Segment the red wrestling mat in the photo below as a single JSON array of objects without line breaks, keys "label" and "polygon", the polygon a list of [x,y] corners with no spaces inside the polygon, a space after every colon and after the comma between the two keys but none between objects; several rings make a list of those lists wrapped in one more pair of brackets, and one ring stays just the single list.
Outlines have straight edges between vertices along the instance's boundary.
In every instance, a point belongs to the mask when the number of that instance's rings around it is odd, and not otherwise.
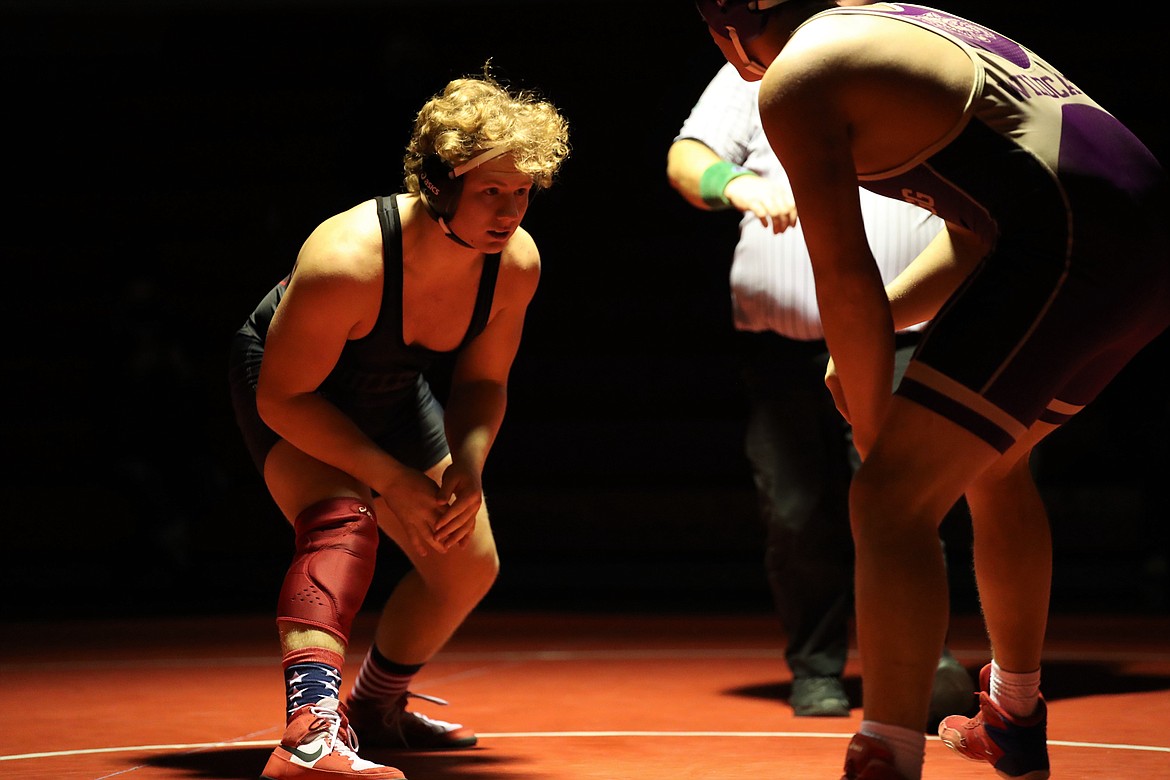
[{"label": "red wrestling mat", "polygon": [[[789,680],[781,659],[779,630],[771,616],[474,614],[444,652],[421,673],[414,688],[450,700],[450,707],[419,707],[437,718],[469,724],[481,735],[477,748],[453,753],[362,753],[369,758],[401,768],[411,780],[735,780],[838,780],[848,738],[861,720],[860,709],[847,719],[795,719],[783,701]],[[108,622],[8,624],[0,653],[7,716],[0,732],[0,778],[106,779],[256,778],[282,729],[283,692],[273,620],[266,616]],[[1044,674],[1044,691],[1050,707],[1049,737],[1054,780],[1170,779],[1170,619],[1075,617],[1053,619]],[[933,738],[928,741],[925,780],[994,779],[991,767],[959,759]],[[985,643],[976,618],[960,618],[952,630],[951,648],[974,674],[986,659]],[[346,684],[351,684],[366,646],[354,645],[347,659]],[[368,636],[372,616],[362,615],[355,635]],[[846,684],[858,694],[856,657]]]}]

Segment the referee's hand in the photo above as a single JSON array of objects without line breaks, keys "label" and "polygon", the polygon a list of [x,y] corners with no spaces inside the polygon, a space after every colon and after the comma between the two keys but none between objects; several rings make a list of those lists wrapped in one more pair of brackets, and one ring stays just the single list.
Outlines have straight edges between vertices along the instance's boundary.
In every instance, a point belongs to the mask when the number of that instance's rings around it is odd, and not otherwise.
[{"label": "referee's hand", "polygon": [[746,175],[735,178],[726,185],[723,194],[731,204],[742,212],[752,212],[765,227],[771,225],[773,233],[780,233],[795,225],[797,220],[796,207],[791,195],[785,188],[763,177],[752,175]]}]

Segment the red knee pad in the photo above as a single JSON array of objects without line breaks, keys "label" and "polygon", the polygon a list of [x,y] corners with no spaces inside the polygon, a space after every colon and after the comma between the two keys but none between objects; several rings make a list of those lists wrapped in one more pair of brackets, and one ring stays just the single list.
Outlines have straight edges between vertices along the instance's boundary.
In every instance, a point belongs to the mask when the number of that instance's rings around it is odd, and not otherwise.
[{"label": "red knee pad", "polygon": [[295,520],[296,552],[283,584],[277,610],[277,623],[288,622],[325,630],[347,644],[353,620],[363,602],[373,578],[378,540],[377,522],[371,506],[354,498],[335,498],[318,502],[303,510]]}]

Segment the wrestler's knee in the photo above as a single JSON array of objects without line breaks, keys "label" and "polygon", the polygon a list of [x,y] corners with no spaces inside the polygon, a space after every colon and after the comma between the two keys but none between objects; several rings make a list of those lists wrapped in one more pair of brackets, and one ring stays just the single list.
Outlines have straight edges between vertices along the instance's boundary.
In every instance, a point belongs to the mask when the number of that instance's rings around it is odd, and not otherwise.
[{"label": "wrestler's knee", "polygon": [[885,464],[875,459],[863,464],[853,476],[849,490],[849,503],[851,515],[855,517],[871,515],[881,516],[889,513],[901,502],[906,500],[905,493],[908,488],[897,468],[885,468]]},{"label": "wrestler's knee", "polygon": [[420,562],[423,575],[431,588],[443,593],[446,600],[462,603],[475,603],[484,597],[497,579],[500,569],[500,562],[497,550],[489,528],[484,524],[479,524],[465,546],[455,548],[439,556],[429,556],[427,562]]},{"label": "wrestler's knee", "polygon": [[484,592],[494,583],[498,576],[500,568],[500,561],[488,514],[486,503],[479,508],[476,529],[473,533],[468,546],[474,578],[481,586]]},{"label": "wrestler's knee", "polygon": [[470,585],[480,598],[488,592],[498,577],[500,569],[500,561],[497,552],[493,544],[490,549],[474,556],[469,577]]},{"label": "wrestler's knee", "polygon": [[497,578],[500,570],[500,562],[496,547],[489,534],[487,539],[473,539],[466,549],[460,550],[458,558],[454,565],[447,568],[449,575],[447,579],[446,588],[462,600],[478,601],[490,590]]},{"label": "wrestler's knee", "polygon": [[872,459],[863,464],[854,476],[849,489],[849,506],[850,524],[854,542],[858,545],[865,545],[872,549],[881,549],[900,544],[904,534],[917,532],[929,527],[928,506],[930,502],[926,487],[898,464],[877,459]]},{"label": "wrestler's knee", "polygon": [[323,630],[346,642],[354,619],[363,602],[373,578],[378,541],[377,522],[371,507],[359,499],[347,497],[322,500],[306,508],[295,518],[296,551],[282,588],[278,608],[278,622],[296,624]]}]

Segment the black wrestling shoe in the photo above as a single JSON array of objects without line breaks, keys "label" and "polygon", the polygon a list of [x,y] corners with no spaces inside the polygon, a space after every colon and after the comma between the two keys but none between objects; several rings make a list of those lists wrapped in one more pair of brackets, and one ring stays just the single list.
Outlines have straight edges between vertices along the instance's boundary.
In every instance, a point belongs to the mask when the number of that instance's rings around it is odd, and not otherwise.
[{"label": "black wrestling shoe", "polygon": [[794,711],[795,717],[846,717],[850,715],[850,703],[840,680],[835,677],[805,677],[794,679],[791,693],[788,700]]},{"label": "black wrestling shoe", "polygon": [[935,672],[932,688],[928,721],[925,726],[925,733],[936,734],[939,724],[946,716],[960,714],[969,716],[974,715],[978,707],[978,692],[973,677],[954,657],[945,647]]}]

